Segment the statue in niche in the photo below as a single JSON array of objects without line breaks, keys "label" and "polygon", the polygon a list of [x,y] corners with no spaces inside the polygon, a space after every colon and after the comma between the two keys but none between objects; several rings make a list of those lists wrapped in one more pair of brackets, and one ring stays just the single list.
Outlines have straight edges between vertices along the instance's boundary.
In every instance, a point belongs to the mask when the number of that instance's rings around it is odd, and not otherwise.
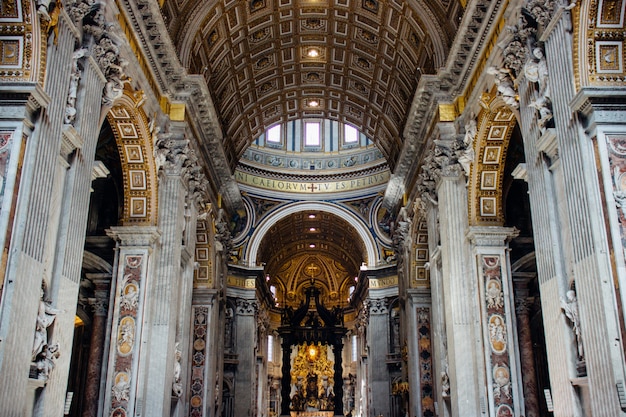
[{"label": "statue in niche", "polygon": [[59,348],[59,342],[50,345],[46,345],[40,355],[38,355],[38,358],[35,364],[38,371],[38,379],[43,380],[48,380],[50,373],[54,367],[56,361],[60,355]]},{"label": "statue in niche", "polygon": [[181,359],[182,353],[179,347],[179,343],[176,343],[175,352],[175,357],[173,378],[172,389],[172,393],[177,397],[181,397],[183,390],[182,386],[181,373],[182,372],[181,365]]},{"label": "statue in niche", "polygon": [[57,314],[63,311],[52,307],[50,302],[45,299],[45,291],[47,287],[45,280],[42,282],[42,286],[40,293],[39,309],[36,321],[36,326],[32,352],[32,361],[35,362],[40,354],[44,351],[48,344],[48,329],[53,323]]},{"label": "statue in niche", "polygon": [[568,290],[565,298],[561,297],[560,302],[561,308],[571,323],[574,332],[577,345],[578,361],[584,361],[584,355],[582,338],[580,326],[580,320],[578,310],[578,306],[576,294],[574,290]]},{"label": "statue in niche", "polygon": [[442,370],[441,375],[441,387],[442,395],[445,399],[450,397],[450,383],[448,373]]}]

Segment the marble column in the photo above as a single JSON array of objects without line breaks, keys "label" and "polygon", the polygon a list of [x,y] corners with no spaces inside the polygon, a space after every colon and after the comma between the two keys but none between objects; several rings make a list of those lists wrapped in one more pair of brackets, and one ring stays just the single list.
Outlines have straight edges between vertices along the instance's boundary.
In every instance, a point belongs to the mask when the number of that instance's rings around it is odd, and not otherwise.
[{"label": "marble column", "polygon": [[95,287],[95,297],[89,300],[94,312],[92,321],[86,383],[83,402],[84,406],[82,417],[96,417],[97,415],[99,394],[105,338],[108,309],[110,294],[111,274],[87,274],[87,278],[91,280]]},{"label": "marble column", "polygon": [[522,295],[515,298],[518,335],[519,354],[520,358],[525,408],[526,412],[526,417],[539,417],[540,412],[537,393],[537,382],[530,323],[530,313],[531,301],[526,297]]}]

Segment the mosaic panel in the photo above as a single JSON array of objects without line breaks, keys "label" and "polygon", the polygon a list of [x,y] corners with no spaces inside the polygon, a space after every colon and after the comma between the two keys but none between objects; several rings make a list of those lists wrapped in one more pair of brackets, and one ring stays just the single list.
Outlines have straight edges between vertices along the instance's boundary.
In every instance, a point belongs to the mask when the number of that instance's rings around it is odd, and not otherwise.
[{"label": "mosaic panel", "polygon": [[623,73],[622,50],[623,42],[619,41],[598,41],[596,44],[596,58],[597,72],[600,74],[604,73],[607,74]]},{"label": "mosaic panel", "polygon": [[0,22],[10,22],[21,21],[21,0],[3,0],[0,4]]}]

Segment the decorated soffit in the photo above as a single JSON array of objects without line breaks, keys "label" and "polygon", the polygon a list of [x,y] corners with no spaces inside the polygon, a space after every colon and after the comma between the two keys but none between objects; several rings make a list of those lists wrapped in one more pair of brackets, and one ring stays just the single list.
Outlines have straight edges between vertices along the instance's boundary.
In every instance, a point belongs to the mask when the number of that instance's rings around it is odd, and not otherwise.
[{"label": "decorated soffit", "polygon": [[202,74],[206,80],[216,105],[226,138],[225,146],[240,158],[250,143],[274,123],[298,119],[323,118],[352,124],[374,141],[392,168],[403,146],[401,134],[419,78],[423,73],[433,73],[444,64],[451,41],[456,30],[456,16],[462,11],[457,1],[341,0],[264,0],[203,2],[197,1],[170,0],[164,3],[163,13],[183,63],[191,73]]}]

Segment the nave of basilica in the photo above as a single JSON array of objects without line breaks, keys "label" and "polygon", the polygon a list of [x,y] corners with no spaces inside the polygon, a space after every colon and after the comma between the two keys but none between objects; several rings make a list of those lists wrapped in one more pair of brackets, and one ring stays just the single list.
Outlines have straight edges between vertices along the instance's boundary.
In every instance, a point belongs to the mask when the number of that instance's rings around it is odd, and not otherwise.
[{"label": "nave of basilica", "polygon": [[2,0],[0,4],[0,383],[0,417],[288,417],[626,417],[626,255],[626,72],[624,54],[626,0]]}]

